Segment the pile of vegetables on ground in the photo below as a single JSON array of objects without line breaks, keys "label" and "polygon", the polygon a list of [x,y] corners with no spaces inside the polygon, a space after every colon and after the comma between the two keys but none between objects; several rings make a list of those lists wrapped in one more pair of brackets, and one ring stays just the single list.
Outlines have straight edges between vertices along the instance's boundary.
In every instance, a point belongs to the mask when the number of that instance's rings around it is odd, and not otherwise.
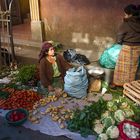
[{"label": "pile of vegetables on ground", "polygon": [[41,98],[41,96],[37,93],[33,91],[29,90],[18,90],[11,88],[6,88],[2,90],[2,92],[9,93],[9,97],[8,98],[4,100],[4,102],[0,104],[0,108],[7,110],[8,109],[12,109],[23,108],[29,110],[31,110],[32,109],[35,102],[40,100]]},{"label": "pile of vegetables on ground", "polygon": [[[62,92],[61,97],[58,97],[54,95],[46,97],[44,97],[38,93],[32,90],[37,87],[37,79],[36,75],[37,69],[35,65],[26,65],[14,71],[7,70],[5,75],[3,71],[1,76],[6,76],[11,79],[11,83],[6,85],[0,84],[0,108],[5,109],[11,109],[24,108],[29,110],[29,119],[32,123],[36,123],[36,124],[40,123],[40,119],[48,115],[51,117],[52,121],[58,122],[60,128],[67,128],[71,131],[80,133],[82,136],[86,137],[92,134],[96,135],[98,140],[103,140],[116,139],[120,136],[120,132],[118,127],[121,122],[126,121],[126,120],[139,123],[140,119],[140,111],[139,107],[127,98],[122,96],[122,90],[113,90],[107,89],[113,96],[113,100],[109,101],[106,101],[101,98],[96,102],[90,103],[82,109],[76,107],[76,105],[74,109],[65,108],[65,104],[68,103],[65,99],[68,99],[67,94]],[[129,123],[125,123],[122,128],[128,137],[132,138],[136,138],[140,137],[139,133],[140,129],[134,125],[130,125]],[[61,102],[60,98],[63,99],[61,104],[57,105],[59,106],[51,105],[50,103],[59,101]],[[40,108],[46,107],[44,111],[40,111]],[[85,99],[80,99],[83,100]]]},{"label": "pile of vegetables on ground", "polygon": [[118,99],[114,99],[111,101],[107,102],[102,99],[100,99],[97,103],[93,103],[93,104],[89,106],[85,106],[84,109],[80,110],[79,109],[75,110],[74,115],[74,117],[70,120],[68,122],[68,129],[70,129],[72,131],[81,133],[82,136],[87,136],[90,134],[94,134],[98,136],[98,139],[102,139],[103,136],[105,140],[105,138],[108,139],[115,139],[119,137],[119,131],[118,127],[117,127],[119,123],[125,120],[131,120],[137,122],[140,120],[140,112],[139,107],[135,106],[131,101],[124,97],[118,97]]}]

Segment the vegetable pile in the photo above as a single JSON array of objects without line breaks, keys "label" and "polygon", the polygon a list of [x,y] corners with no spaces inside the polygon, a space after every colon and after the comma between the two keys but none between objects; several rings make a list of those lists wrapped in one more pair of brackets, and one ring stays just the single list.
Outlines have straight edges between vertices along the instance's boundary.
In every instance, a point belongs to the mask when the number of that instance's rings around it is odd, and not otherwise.
[{"label": "vegetable pile", "polygon": [[7,92],[0,90],[0,99],[7,99],[9,96],[10,95],[9,92]]},{"label": "vegetable pile", "polygon": [[9,115],[9,120],[12,122],[18,121],[23,119],[27,116],[22,112],[14,111]]},{"label": "vegetable pile", "polygon": [[8,99],[6,99],[4,103],[0,105],[0,108],[7,110],[8,109],[12,109],[23,108],[29,110],[31,110],[32,109],[35,102],[40,100],[41,98],[41,96],[36,93],[36,92],[28,90],[14,90],[14,93],[11,94]]},{"label": "vegetable pile", "polygon": [[30,86],[34,86],[32,85],[36,84],[37,80],[36,82],[36,76],[35,78],[36,74],[36,66],[34,65],[26,65],[22,67],[19,69],[18,75],[17,73],[16,78],[16,79],[19,83],[20,82],[24,84],[28,84]]},{"label": "vegetable pile", "polygon": [[12,94],[15,90],[14,89],[7,87],[3,89],[0,89],[0,106],[4,103],[11,93]]},{"label": "vegetable pile", "polygon": [[67,122],[68,126],[67,127],[69,130],[78,132],[83,136],[85,137],[89,135],[89,134],[93,134],[92,127],[93,127],[93,123],[95,120],[100,118],[102,113],[107,109],[107,102],[101,99],[96,103],[93,103],[93,104],[89,106],[85,106],[83,110],[77,109],[75,110],[73,118]]},{"label": "vegetable pile", "polygon": [[140,119],[140,111],[138,107],[132,102],[128,99],[124,97],[118,97],[118,99],[113,99],[112,101],[106,102],[102,99],[100,99],[97,103],[93,103],[93,104],[89,106],[84,106],[86,107],[82,110],[78,110],[80,109],[75,110],[74,115],[72,119],[68,121],[68,125],[67,128],[72,131],[75,131],[81,133],[82,136],[88,136],[89,134],[93,134],[97,135],[97,139],[99,140],[108,139],[117,139],[119,136],[119,131],[118,127],[117,127],[119,123],[127,119],[129,120],[130,119],[136,122],[138,122]]}]

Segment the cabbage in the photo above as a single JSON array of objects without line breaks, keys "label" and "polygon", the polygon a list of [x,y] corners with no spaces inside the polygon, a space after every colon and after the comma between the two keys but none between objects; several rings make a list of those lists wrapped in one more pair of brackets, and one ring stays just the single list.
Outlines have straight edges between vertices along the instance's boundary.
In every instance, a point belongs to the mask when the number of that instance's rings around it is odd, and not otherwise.
[{"label": "cabbage", "polygon": [[97,134],[101,134],[103,132],[104,126],[101,124],[96,124],[93,129],[95,133],[96,132]]},{"label": "cabbage", "polygon": [[110,112],[109,111],[105,111],[101,116],[101,120],[103,120],[105,118],[110,116]]},{"label": "cabbage", "polygon": [[124,109],[128,107],[128,103],[126,102],[122,102],[121,106],[119,107],[122,109]]},{"label": "cabbage", "polygon": [[107,103],[107,107],[108,109],[113,107],[114,103],[113,101],[110,101]]},{"label": "cabbage", "polygon": [[125,116],[126,118],[130,118],[130,117],[134,116],[134,111],[130,109],[126,109],[124,110]]},{"label": "cabbage", "polygon": [[113,125],[114,123],[115,125],[115,122],[111,116],[107,117],[102,120],[102,122],[105,128],[106,127],[107,128]]},{"label": "cabbage", "polygon": [[121,97],[120,95],[119,100],[119,102],[122,103],[127,101],[125,97]]},{"label": "cabbage", "polygon": [[114,139],[119,137],[119,131],[117,127],[118,126],[111,126],[107,129],[106,133],[109,137],[110,138]]},{"label": "cabbage", "polygon": [[107,107],[109,111],[116,111],[118,108],[115,102],[111,101],[110,100],[107,104]]},{"label": "cabbage", "polygon": [[97,119],[92,123],[95,124],[100,124],[101,122],[101,121]]},{"label": "cabbage", "polygon": [[125,114],[122,110],[118,110],[114,113],[114,117],[117,122],[120,122],[124,120],[125,118]]},{"label": "cabbage", "polygon": [[104,133],[102,133],[98,136],[97,140],[108,140],[108,136]]}]

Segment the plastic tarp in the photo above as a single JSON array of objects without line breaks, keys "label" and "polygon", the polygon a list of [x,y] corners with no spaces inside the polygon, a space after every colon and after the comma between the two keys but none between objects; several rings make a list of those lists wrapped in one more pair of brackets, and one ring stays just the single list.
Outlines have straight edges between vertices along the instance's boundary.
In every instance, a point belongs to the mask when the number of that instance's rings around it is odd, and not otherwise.
[{"label": "plastic tarp", "polygon": [[[42,119],[41,119],[39,124],[34,124],[27,120],[22,126],[25,126],[23,127],[28,128],[32,130],[39,131],[42,133],[53,136],[65,136],[73,140],[96,140],[96,136],[94,135],[90,135],[86,138],[82,137],[79,133],[75,132],[71,132],[71,131],[65,128],[66,129],[61,129],[59,123],[58,123],[54,121],[53,122],[49,114],[45,116],[42,116]],[[72,109],[76,108],[74,107],[78,107],[82,110],[85,105],[89,105],[89,102],[87,102],[83,99],[78,99],[74,98],[71,100],[70,100],[67,98],[60,98],[58,101],[49,103],[48,105],[40,108],[38,108],[39,112],[45,111],[50,105],[57,106],[63,105],[60,103],[65,100],[67,103],[66,105],[65,103],[65,108]],[[5,114],[10,110],[4,110],[0,109],[0,116],[3,116],[4,118]]]},{"label": "plastic tarp", "polygon": [[116,64],[116,62],[118,58],[120,52],[122,48],[122,45],[118,44],[113,44],[110,48],[106,49],[102,54],[99,60],[99,61],[101,65],[102,66],[106,68],[114,69]]}]

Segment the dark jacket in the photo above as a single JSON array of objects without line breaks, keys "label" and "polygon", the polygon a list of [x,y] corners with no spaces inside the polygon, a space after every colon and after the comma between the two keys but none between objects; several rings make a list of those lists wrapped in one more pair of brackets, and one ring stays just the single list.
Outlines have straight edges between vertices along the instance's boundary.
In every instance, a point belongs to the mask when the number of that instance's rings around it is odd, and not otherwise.
[{"label": "dark jacket", "polygon": [[117,36],[117,43],[120,44],[133,46],[134,45],[139,46],[140,44],[140,18],[138,17],[136,17],[132,16],[132,17],[125,19],[124,20],[122,24],[120,25],[119,30]]},{"label": "dark jacket", "polygon": [[[39,70],[40,80],[42,85],[47,88],[49,84],[50,86],[52,83],[53,76],[53,72],[54,74],[52,64],[45,58],[47,57],[45,57],[41,59],[39,65]],[[66,72],[71,66],[70,64],[66,62],[64,58],[60,55],[58,55],[56,56],[56,60],[58,67],[58,68],[61,74],[62,78],[64,78]]]}]

